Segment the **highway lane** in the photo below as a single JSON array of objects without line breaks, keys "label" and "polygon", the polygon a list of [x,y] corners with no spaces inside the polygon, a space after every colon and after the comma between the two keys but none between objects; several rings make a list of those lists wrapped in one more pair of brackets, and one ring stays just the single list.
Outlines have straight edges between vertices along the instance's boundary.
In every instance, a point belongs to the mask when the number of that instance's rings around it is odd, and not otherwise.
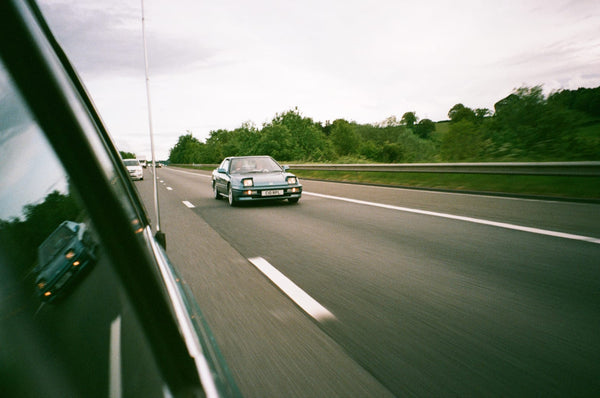
[{"label": "highway lane", "polygon": [[[320,323],[320,327],[340,345],[363,367],[397,395],[432,396],[521,396],[525,395],[576,396],[594,395],[600,391],[600,345],[596,336],[599,324],[600,245],[427,215],[340,201],[306,194],[297,207],[281,203],[252,205],[229,209],[224,201],[212,200],[208,178],[168,169],[158,171],[180,199],[184,197],[195,206],[192,210],[244,258],[263,257],[335,315],[335,320]],[[305,182],[305,191],[384,203],[541,228],[598,238],[598,205],[529,201],[458,195],[445,196],[441,194],[311,182]]]},{"label": "highway lane", "polygon": [[[206,205],[219,206],[227,202],[211,199],[206,177],[198,177],[190,183],[188,174],[171,174],[168,170],[162,169],[157,172],[166,179],[165,183],[159,183],[160,194],[162,229],[167,235],[167,253],[194,294],[222,352],[243,395],[247,397],[346,397],[393,396],[388,390],[345,352],[342,347],[333,340],[259,272],[232,246],[202,219],[196,208],[188,208],[184,201],[189,205],[197,205],[204,201]],[[152,179],[147,179],[135,183],[145,202],[152,215]],[[146,178],[151,174],[146,170]]]}]

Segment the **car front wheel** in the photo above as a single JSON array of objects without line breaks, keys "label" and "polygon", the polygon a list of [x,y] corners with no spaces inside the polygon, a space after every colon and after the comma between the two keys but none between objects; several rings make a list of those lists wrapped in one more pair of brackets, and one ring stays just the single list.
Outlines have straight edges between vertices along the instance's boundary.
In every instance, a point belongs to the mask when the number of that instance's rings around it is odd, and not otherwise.
[{"label": "car front wheel", "polygon": [[233,195],[233,192],[231,186],[229,186],[228,191],[228,202],[230,206],[236,206],[237,203]]},{"label": "car front wheel", "polygon": [[212,185],[213,191],[213,195],[216,200],[220,199],[220,195],[218,191],[217,186],[215,181],[214,180]]}]

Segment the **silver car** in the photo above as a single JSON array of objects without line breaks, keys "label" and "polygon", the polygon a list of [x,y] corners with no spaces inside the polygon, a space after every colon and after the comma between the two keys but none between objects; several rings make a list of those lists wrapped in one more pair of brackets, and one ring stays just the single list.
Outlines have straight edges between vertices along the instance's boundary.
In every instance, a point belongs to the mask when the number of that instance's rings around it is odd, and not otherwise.
[{"label": "silver car", "polygon": [[138,159],[124,159],[123,161],[129,173],[130,177],[134,180],[143,180],[143,169]]}]

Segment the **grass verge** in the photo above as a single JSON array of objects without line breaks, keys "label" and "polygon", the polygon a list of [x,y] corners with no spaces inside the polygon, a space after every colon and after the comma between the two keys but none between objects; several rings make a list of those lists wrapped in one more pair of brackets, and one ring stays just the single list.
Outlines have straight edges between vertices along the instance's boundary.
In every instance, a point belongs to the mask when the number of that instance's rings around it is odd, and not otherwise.
[{"label": "grass verge", "polygon": [[336,171],[295,170],[293,172],[300,178],[387,185],[396,186],[446,190],[471,191],[533,196],[541,196],[568,199],[579,199],[600,201],[600,177],[544,176],[469,174],[429,173],[356,172]]}]

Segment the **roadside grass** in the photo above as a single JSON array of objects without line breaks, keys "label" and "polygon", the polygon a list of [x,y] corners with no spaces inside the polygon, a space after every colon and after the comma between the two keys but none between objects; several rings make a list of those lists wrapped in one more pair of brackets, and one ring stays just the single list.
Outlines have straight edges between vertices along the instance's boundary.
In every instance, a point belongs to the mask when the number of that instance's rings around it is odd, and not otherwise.
[{"label": "roadside grass", "polygon": [[294,170],[295,174],[300,178],[359,183],[377,184],[394,186],[448,190],[485,192],[531,196],[542,196],[569,199],[600,200],[600,177],[544,176],[502,175],[476,174],[420,173],[364,172],[301,170]]}]

